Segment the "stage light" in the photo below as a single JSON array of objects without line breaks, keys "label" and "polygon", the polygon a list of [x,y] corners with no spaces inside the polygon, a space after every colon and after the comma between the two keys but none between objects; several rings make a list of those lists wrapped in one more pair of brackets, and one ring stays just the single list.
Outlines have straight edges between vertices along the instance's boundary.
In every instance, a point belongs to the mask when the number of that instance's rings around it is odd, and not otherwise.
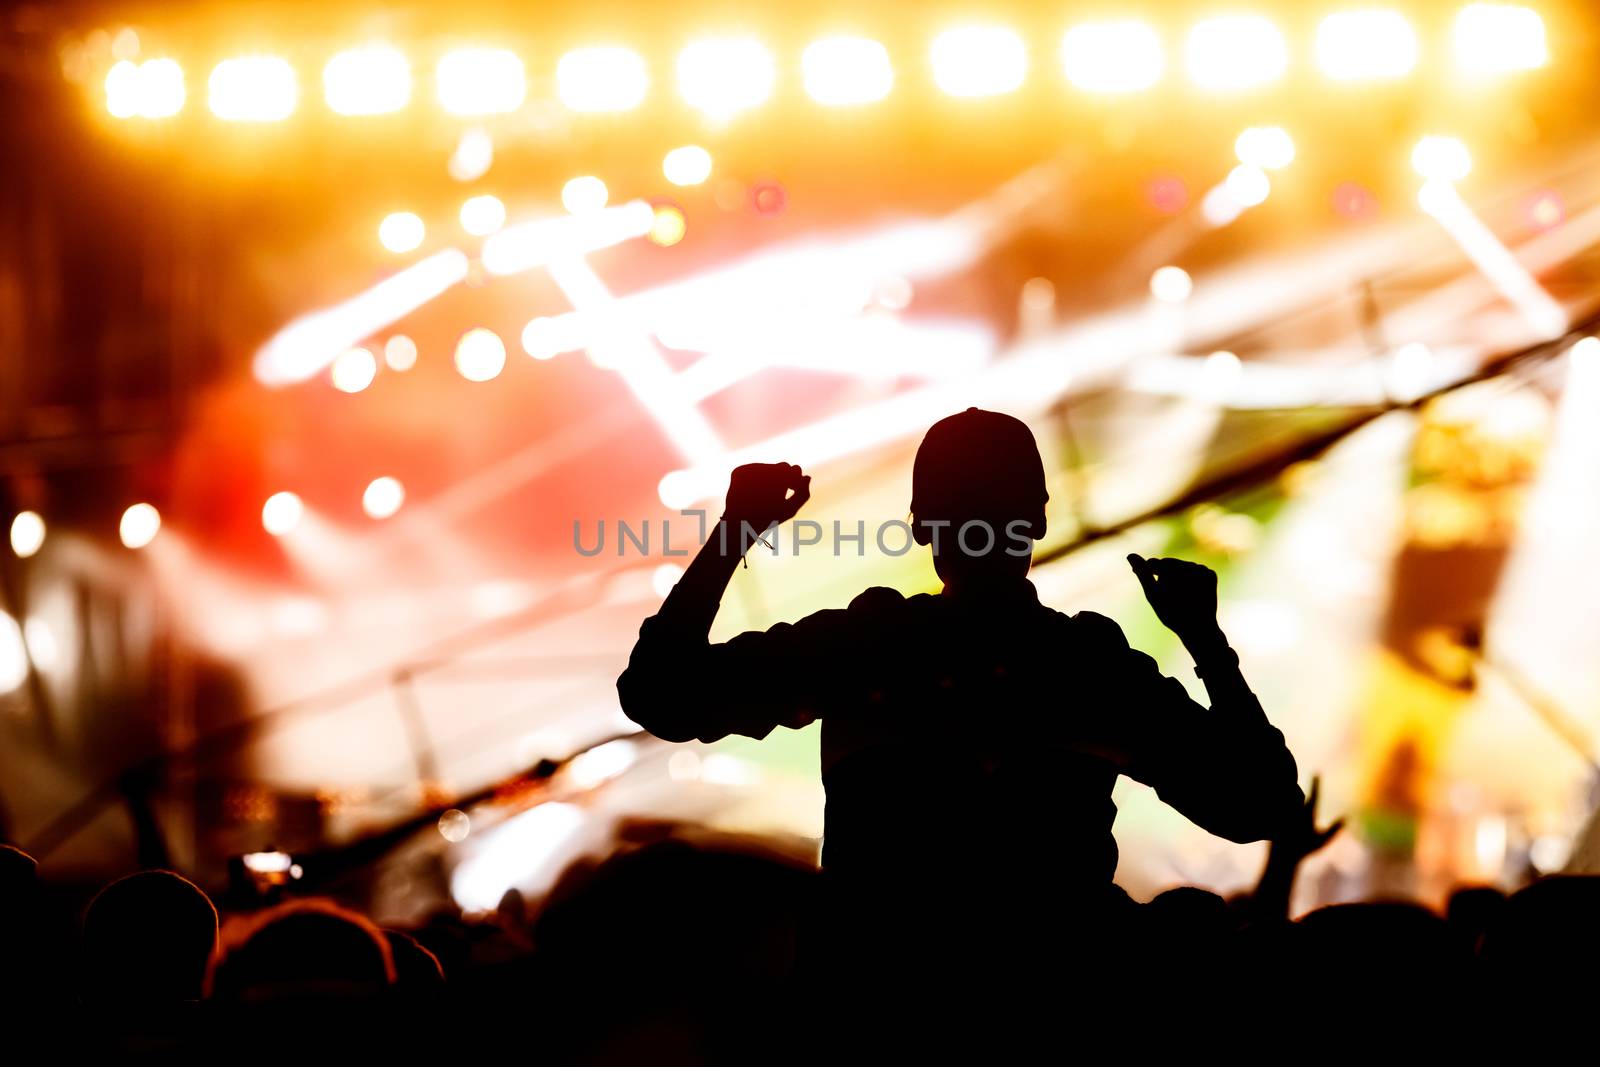
[{"label": "stage light", "polygon": [[330,375],[334,387],[342,392],[352,394],[361,392],[371,385],[377,373],[377,363],[372,353],[366,347],[355,347],[341,354],[332,365]]},{"label": "stage light", "polygon": [[596,212],[604,208],[608,202],[609,192],[603,180],[594,176],[581,176],[567,181],[561,190],[561,200],[563,205],[570,213],[577,215]]},{"label": "stage light", "polygon": [[464,116],[508,113],[520,107],[526,97],[526,81],[522,62],[515,53],[504,49],[472,48],[449,52],[441,58],[435,71],[438,99],[442,107],[453,114]]},{"label": "stage light", "polygon": [[1193,284],[1190,275],[1181,268],[1174,266],[1164,266],[1153,272],[1150,281],[1150,290],[1153,297],[1163,303],[1183,303],[1192,293]]},{"label": "stage light", "polygon": [[1412,341],[1401,346],[1391,355],[1388,388],[1390,396],[1396,400],[1410,401],[1425,393],[1434,374],[1434,361],[1431,349],[1422,342]]},{"label": "stage light", "polygon": [[341,115],[351,116],[384,114],[399,111],[409,102],[412,84],[409,62],[401,52],[389,46],[371,46],[338,53],[329,60],[323,71],[324,95],[328,108]]},{"label": "stage light", "polygon": [[559,97],[570,110],[582,112],[630,111],[642,102],[648,89],[649,79],[644,60],[629,48],[606,46],[582,48],[567,53],[558,61],[556,73]]},{"label": "stage light", "polygon": [[462,132],[447,164],[447,171],[452,179],[462,182],[472,182],[483,176],[492,166],[494,155],[493,140],[487,132],[477,127]]},{"label": "stage light", "polygon": [[63,666],[61,647],[54,630],[46,620],[37,616],[31,616],[23,623],[23,634],[26,647],[36,669],[42,672],[53,672]]},{"label": "stage light", "polygon": [[8,613],[0,609],[0,694],[10,693],[20,687],[28,678],[28,654],[23,633],[16,620]]},{"label": "stage light", "polygon": [[1242,363],[1235,353],[1225,350],[1218,350],[1211,353],[1205,358],[1202,369],[1204,380],[1212,387],[1222,389],[1229,387],[1236,381],[1242,372]]},{"label": "stage light", "polygon": [[1247,208],[1257,206],[1265,201],[1270,193],[1270,181],[1265,173],[1260,167],[1241,163],[1231,171],[1225,180],[1225,186],[1234,200],[1242,207]]},{"label": "stage light", "polygon": [[161,516],[155,507],[147,503],[137,503],[127,508],[122,515],[119,524],[119,536],[122,543],[127,548],[137,550],[149,545],[158,534],[161,524]]},{"label": "stage light", "polygon": [[770,95],[775,78],[775,68],[770,52],[756,40],[747,38],[719,38],[692,42],[680,52],[676,68],[678,88],[681,96],[691,107],[717,120],[727,120],[739,112],[753,108],[765,102]]},{"label": "stage light", "polygon": [[1026,45],[1016,33],[1005,28],[989,26],[966,26],[943,31],[934,40],[930,51],[935,83],[945,94],[962,98],[983,97],[1008,93],[1019,88],[1025,77],[1028,63]]},{"label": "stage light", "polygon": [[506,217],[506,210],[502,200],[492,195],[484,194],[469,198],[462,205],[459,215],[461,225],[467,233],[477,236],[486,236],[499,230],[504,224]]},{"label": "stage light", "polygon": [[208,101],[210,109],[217,117],[229,121],[265,122],[282,120],[292,114],[298,101],[298,90],[295,73],[289,63],[280,57],[263,55],[232,58],[218,63],[210,75],[208,86]]},{"label": "stage light", "polygon": [[579,351],[585,347],[586,339],[582,317],[569,314],[555,317],[540,317],[530,320],[521,334],[522,346],[529,355],[538,360],[547,360],[561,353]]},{"label": "stage light", "polygon": [[115,118],[131,118],[138,114],[141,97],[139,66],[128,60],[120,60],[108,72],[104,83],[107,110]]},{"label": "stage light", "polygon": [[681,241],[686,232],[686,220],[682,211],[673,205],[663,204],[654,207],[654,222],[648,235],[649,240],[661,247],[669,247]]},{"label": "stage light", "polygon": [[894,75],[888,52],[881,42],[866,38],[841,36],[821,39],[810,44],[802,54],[802,74],[806,93],[818,103],[827,106],[846,106],[870,103],[884,99],[893,87]]},{"label": "stage light", "polygon": [[269,497],[263,505],[261,516],[264,529],[273,536],[283,536],[293,530],[303,517],[304,507],[302,500],[297,494],[289,491],[280,491]]},{"label": "stage light", "polygon": [[1545,24],[1541,16],[1530,8],[1510,4],[1474,3],[1466,5],[1458,14],[1453,25],[1453,50],[1456,63],[1463,70],[1478,73],[1496,73],[1533,69],[1544,66],[1549,58]]},{"label": "stage light", "polygon": [[506,360],[506,350],[503,342],[497,334],[487,328],[472,328],[462,335],[457,344],[454,357],[455,367],[464,379],[475,382],[488,381],[498,376],[504,368]]},{"label": "stage light", "polygon": [[40,514],[26,509],[15,516],[10,527],[10,545],[15,555],[20,558],[29,558],[38,552],[46,537],[46,525]]},{"label": "stage light", "polygon": [[1295,159],[1296,150],[1293,140],[1284,128],[1273,126],[1261,127],[1250,127],[1241,132],[1235,143],[1236,156],[1242,164],[1266,170],[1276,170],[1287,166]]},{"label": "stage light", "polygon": [[1529,197],[1525,202],[1525,211],[1528,223],[1532,228],[1542,231],[1551,229],[1563,222],[1566,217],[1564,202],[1559,194],[1553,190],[1542,190]]},{"label": "stage light", "polygon": [[1186,65],[1191,79],[1202,88],[1221,91],[1234,91],[1263,86],[1279,79],[1287,68],[1288,56],[1284,38],[1275,25],[1265,17],[1254,15],[1228,15],[1203,20],[1192,28],[1186,42]]},{"label": "stage light", "polygon": [[692,186],[702,184],[710,177],[713,167],[712,157],[707,150],[697,145],[685,145],[668,151],[663,160],[663,174],[668,181],[677,186]]},{"label": "stage light", "polygon": [[384,361],[390,369],[401,372],[411,369],[416,363],[418,352],[415,342],[409,336],[397,334],[388,339],[384,346]]},{"label": "stage light", "polygon": [[450,809],[442,814],[437,822],[437,830],[445,840],[451,843],[458,843],[464,840],[471,834],[471,821],[468,814],[458,809]]},{"label": "stage light", "polygon": [[466,256],[458,249],[447,249],[422,259],[344,302],[301,316],[279,331],[256,353],[252,366],[258,381],[275,386],[307,380],[333,362],[342,353],[428,303],[466,278],[470,265]]},{"label": "stage light", "polygon": [[1336,80],[1370,80],[1400,77],[1410,72],[1417,62],[1418,44],[1415,31],[1405,16],[1394,10],[1374,8],[1339,12],[1326,16],[1318,26],[1315,44],[1316,62],[1325,75]]},{"label": "stage light", "polygon": [[187,98],[182,68],[173,59],[161,58],[135,64],[129,60],[119,61],[108,73],[105,84],[108,110],[115,117],[166,118],[180,112]]},{"label": "stage light", "polygon": [[1160,79],[1164,65],[1164,54],[1160,38],[1151,26],[1139,20],[1114,20],[1081,24],[1068,30],[1062,40],[1061,57],[1064,74],[1075,87],[1092,92],[1115,93],[1138,91],[1151,87]]},{"label": "stage light", "polygon": [[492,235],[484,243],[481,259],[484,267],[491,275],[506,275],[548,265],[560,259],[583,255],[648,234],[655,223],[654,211],[649,203],[635,200],[616,207],[517,224]]},{"label": "stage light", "polygon": [[1415,145],[1411,158],[1412,166],[1419,175],[1431,181],[1455,182],[1464,178],[1471,172],[1472,162],[1470,152],[1459,138],[1444,136],[1425,136]]},{"label": "stage light", "polygon": [[405,497],[404,487],[397,479],[387,476],[382,476],[371,481],[363,492],[362,503],[364,512],[371,518],[380,520],[389,518],[396,514],[403,504]]},{"label": "stage light", "polygon": [[419,216],[411,212],[396,212],[388,215],[381,221],[378,232],[379,239],[384,248],[394,253],[404,253],[417,249],[422,243],[425,236],[425,224]]}]

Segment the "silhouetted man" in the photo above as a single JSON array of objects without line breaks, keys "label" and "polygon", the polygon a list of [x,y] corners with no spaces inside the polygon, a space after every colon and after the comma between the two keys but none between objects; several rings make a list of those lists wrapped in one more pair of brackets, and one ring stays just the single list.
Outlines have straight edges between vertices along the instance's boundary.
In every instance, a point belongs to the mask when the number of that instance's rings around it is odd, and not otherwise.
[{"label": "silhouetted man", "polygon": [[655,617],[646,621],[618,687],[623,709],[635,722],[662,739],[711,741],[732,734],[763,738],[776,726],[798,727],[822,719],[821,762],[827,801],[823,864],[830,877],[894,913],[906,902],[936,900],[939,915],[1069,908],[1082,914],[1110,901],[1117,858],[1110,791],[1120,773],[1152,786],[1162,799],[1211,832],[1241,843],[1268,837],[1302,810],[1294,760],[1244,680],[1216,619],[1216,576],[1203,566],[1172,559],[1128,559],[1158,617],[1185,642],[1213,704],[1208,710],[1128,643],[1115,621],[1087,612],[1069,616],[1041,605],[1027,576],[1033,542],[1044,536],[1047,494],[1040,455],[1027,425],[1007,415],[971,409],[935,423],[919,448],[913,469],[912,530],[917,543],[930,547],[944,591],[907,597],[887,588],[869,588],[848,605],[712,645],[707,636],[727,583],[756,534],[792,517],[809,497],[809,478],[791,464],[749,464],[734,470],[723,517]]}]

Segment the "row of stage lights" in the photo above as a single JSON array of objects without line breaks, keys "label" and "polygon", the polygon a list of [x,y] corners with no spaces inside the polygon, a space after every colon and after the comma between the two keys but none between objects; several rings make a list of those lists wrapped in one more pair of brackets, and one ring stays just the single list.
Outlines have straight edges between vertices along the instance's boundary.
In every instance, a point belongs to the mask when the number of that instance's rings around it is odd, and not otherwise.
[{"label": "row of stage lights", "polygon": [[[1288,71],[1291,49],[1281,30],[1265,15],[1239,14],[1204,19],[1191,27],[1182,49],[1187,76],[1198,88],[1223,92],[1259,88],[1277,81]],[[1158,29],[1138,19],[1086,22],[1067,29],[1058,48],[1063,75],[1075,88],[1094,93],[1129,93],[1152,88],[1166,74],[1166,48]],[[767,101],[779,75],[773,54],[756,38],[729,37],[693,41],[678,54],[675,74],[679,95],[694,110],[722,121]],[[1329,13],[1318,25],[1313,46],[1316,65],[1330,80],[1351,81],[1397,79],[1415,69],[1421,49],[1416,30],[1402,13],[1381,7]],[[999,25],[966,25],[936,35],[927,56],[935,86],[952,98],[1002,96],[1021,87],[1029,69],[1029,46],[1019,33]],[[1470,76],[1540,68],[1549,60],[1544,20],[1530,7],[1472,2],[1457,12],[1450,45],[1456,67]],[[823,106],[855,106],[884,100],[894,88],[896,73],[887,47],[871,38],[840,36],[815,41],[802,52],[799,71],[807,95]],[[462,116],[502,114],[518,110],[529,94],[523,60],[508,48],[482,47],[447,52],[433,70],[436,99],[445,111]],[[561,103],[575,112],[622,112],[639,107],[649,92],[652,77],[644,57],[629,48],[609,45],[570,50],[556,64],[555,81]],[[413,77],[409,59],[395,47],[378,44],[337,53],[322,69],[324,100],[337,115],[378,115],[401,111],[411,102]],[[286,58],[264,54],[226,58],[211,69],[206,96],[212,114],[226,121],[267,122],[293,115],[301,97],[296,71]],[[172,58],[136,59],[137,46],[105,75],[106,107],[115,118],[165,118],[181,113],[188,97],[184,71]]]}]

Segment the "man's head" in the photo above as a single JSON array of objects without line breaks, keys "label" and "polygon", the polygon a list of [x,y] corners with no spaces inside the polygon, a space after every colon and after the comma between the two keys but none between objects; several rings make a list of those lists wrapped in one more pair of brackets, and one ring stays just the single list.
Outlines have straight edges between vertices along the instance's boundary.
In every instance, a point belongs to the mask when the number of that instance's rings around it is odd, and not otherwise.
[{"label": "man's head", "polygon": [[218,915],[208,896],[192,882],[170,871],[152,870],[128,876],[108,885],[93,899],[84,915],[83,932],[87,994],[96,1001],[177,1001],[198,999],[206,969],[218,937]]},{"label": "man's head", "polygon": [[972,585],[1022,578],[1031,563],[1031,543],[1043,537],[1046,527],[1044,506],[1048,499],[1042,461],[1031,431],[1022,421],[1004,414],[972,408],[934,423],[917,451],[913,473],[913,532],[917,543],[933,547],[936,569],[947,584]]}]

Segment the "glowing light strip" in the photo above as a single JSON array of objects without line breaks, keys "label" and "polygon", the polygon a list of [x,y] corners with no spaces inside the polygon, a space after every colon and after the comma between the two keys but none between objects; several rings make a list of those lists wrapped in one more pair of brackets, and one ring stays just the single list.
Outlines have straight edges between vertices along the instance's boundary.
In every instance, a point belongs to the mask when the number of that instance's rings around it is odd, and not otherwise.
[{"label": "glowing light strip", "polygon": [[278,332],[256,354],[252,367],[257,380],[271,386],[281,386],[310,379],[333,362],[338,356],[376,332],[396,322],[462,281],[468,274],[468,257],[459,250],[451,249],[431,255],[344,302],[298,318]]},{"label": "glowing light strip", "polygon": [[654,224],[654,209],[645,201],[633,201],[623,205],[589,213],[533,221],[508,227],[489,237],[483,245],[482,260],[485,270],[494,275],[513,274],[580,256],[647,235]]},{"label": "glowing light strip", "polygon": [[1559,336],[1569,324],[1567,314],[1523,265],[1476,215],[1449,182],[1434,180],[1425,183],[1419,194],[1419,204],[1425,212],[1437,220],[1497,290],[1516,308],[1540,338]]}]

